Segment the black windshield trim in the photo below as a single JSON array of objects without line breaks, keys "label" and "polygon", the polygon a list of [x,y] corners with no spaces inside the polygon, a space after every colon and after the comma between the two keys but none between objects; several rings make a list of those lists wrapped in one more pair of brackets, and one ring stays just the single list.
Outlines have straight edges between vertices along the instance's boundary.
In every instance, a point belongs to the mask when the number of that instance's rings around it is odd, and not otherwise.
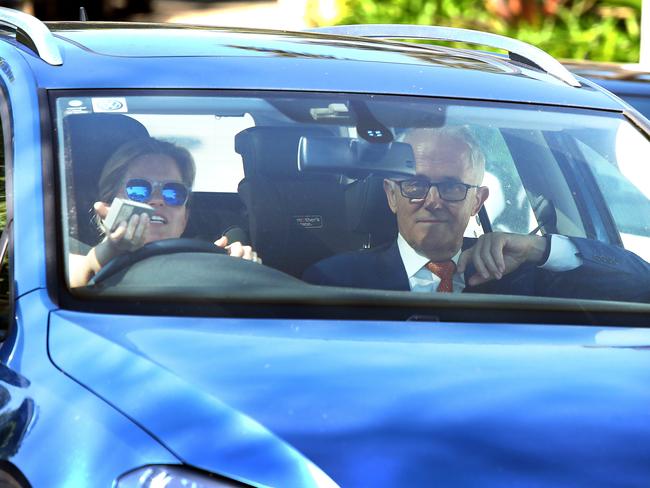
[{"label": "black windshield trim", "polygon": [[65,308],[111,314],[168,315],[251,318],[280,318],[403,321],[420,320],[450,322],[509,323],[538,323],[583,325],[650,326],[650,304],[617,302],[612,301],[472,294],[429,296],[407,292],[371,290],[330,287],[302,284],[292,298],[274,296],[273,292],[245,297],[227,297],[217,298],[191,290],[170,289],[166,293],[147,296],[140,289],[137,299],[124,294],[113,296],[109,293],[99,296],[94,292],[81,289],[67,295],[60,305]]}]

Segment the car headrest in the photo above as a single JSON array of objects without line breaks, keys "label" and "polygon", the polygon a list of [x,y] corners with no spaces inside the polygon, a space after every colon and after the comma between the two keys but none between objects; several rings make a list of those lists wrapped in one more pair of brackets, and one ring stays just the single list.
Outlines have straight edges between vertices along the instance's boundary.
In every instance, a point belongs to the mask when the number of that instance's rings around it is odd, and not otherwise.
[{"label": "car headrest", "polygon": [[104,164],[119,146],[131,140],[149,135],[147,129],[137,120],[122,114],[96,113],[98,114],[77,114],[67,116],[64,120],[64,124],[70,161],[74,164],[75,176],[90,175],[98,179]]},{"label": "car headrest", "polygon": [[346,204],[348,224],[351,231],[369,236],[369,246],[374,247],[394,240],[397,234],[397,225],[395,216],[389,208],[383,185],[384,177],[379,175],[370,175],[365,178],[356,181],[349,185],[346,191]]},{"label": "car headrest", "polygon": [[242,131],[235,136],[235,149],[242,157],[245,177],[262,176],[273,178],[295,177],[300,174],[298,168],[298,149],[300,138],[304,136],[332,136],[331,132],[325,129],[317,128],[293,127],[252,127]]},{"label": "car headrest", "polygon": [[69,191],[70,227],[71,236],[91,245],[95,245],[99,234],[92,224],[92,206],[99,196],[98,182],[104,165],[111,155],[123,144],[131,140],[149,135],[147,129],[138,121],[126,115],[120,114],[95,113],[69,115],[63,120],[66,142],[66,179],[73,184]]}]

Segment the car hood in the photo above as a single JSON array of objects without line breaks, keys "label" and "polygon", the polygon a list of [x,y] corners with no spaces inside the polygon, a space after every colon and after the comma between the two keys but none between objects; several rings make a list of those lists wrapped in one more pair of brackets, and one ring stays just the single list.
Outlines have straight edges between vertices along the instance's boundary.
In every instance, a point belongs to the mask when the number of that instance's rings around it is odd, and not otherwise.
[{"label": "car hood", "polygon": [[471,485],[492,486],[581,486],[641,485],[650,479],[650,331],[642,329],[608,329],[599,327],[265,320],[111,316],[58,311],[51,316],[49,343],[51,358],[57,366],[138,423],[186,463],[255,484],[273,486],[396,486]]}]

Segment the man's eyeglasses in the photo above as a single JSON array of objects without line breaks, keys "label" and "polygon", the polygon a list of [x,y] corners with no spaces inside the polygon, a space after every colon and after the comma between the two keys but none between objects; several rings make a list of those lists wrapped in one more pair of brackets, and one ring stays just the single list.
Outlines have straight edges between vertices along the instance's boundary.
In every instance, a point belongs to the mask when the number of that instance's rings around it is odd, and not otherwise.
[{"label": "man's eyeglasses", "polygon": [[183,183],[177,182],[153,182],[143,178],[127,180],[125,187],[125,194],[130,199],[139,202],[146,203],[151,200],[154,190],[159,189],[162,197],[166,205],[173,206],[180,206],[186,203],[189,194],[189,190]]},{"label": "man's eyeglasses", "polygon": [[460,182],[449,181],[437,182],[432,182],[422,179],[413,179],[409,180],[394,181],[399,185],[401,194],[406,198],[413,200],[425,200],[432,186],[436,188],[439,195],[442,200],[450,202],[457,202],[465,199],[470,188],[479,188],[479,185],[471,185]]}]

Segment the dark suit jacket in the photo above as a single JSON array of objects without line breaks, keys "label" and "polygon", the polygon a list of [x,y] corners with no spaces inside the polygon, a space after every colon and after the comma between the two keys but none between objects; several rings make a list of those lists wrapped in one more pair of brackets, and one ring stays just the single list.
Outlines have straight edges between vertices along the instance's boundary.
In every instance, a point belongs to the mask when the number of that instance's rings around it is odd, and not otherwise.
[{"label": "dark suit jacket", "polygon": [[[527,264],[498,280],[494,280],[478,286],[469,286],[463,291],[469,293],[487,293],[572,298],[580,298],[650,302],[650,264],[633,253],[618,247],[591,240],[571,237],[571,241],[578,248],[578,254],[583,263],[576,269],[563,272],[552,272]],[[397,242],[370,250],[356,251],[332,256],[313,265],[304,272],[303,279],[308,282],[322,285],[402,291],[410,291],[408,279],[400,257]],[[474,270],[469,270],[465,274],[466,283]],[[464,247],[470,247],[473,240],[466,240]]]}]

